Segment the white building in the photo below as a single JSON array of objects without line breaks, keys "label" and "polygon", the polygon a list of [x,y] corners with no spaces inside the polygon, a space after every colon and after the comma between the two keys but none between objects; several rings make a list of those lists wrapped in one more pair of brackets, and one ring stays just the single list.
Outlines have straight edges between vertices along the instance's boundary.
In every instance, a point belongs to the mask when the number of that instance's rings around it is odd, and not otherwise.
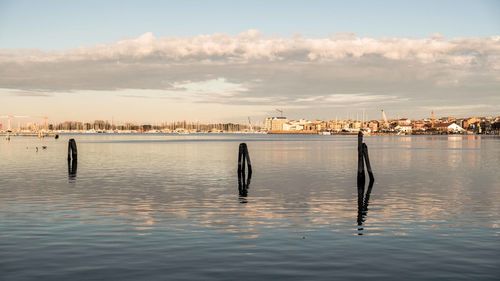
[{"label": "white building", "polygon": [[299,131],[304,129],[304,126],[295,122],[290,122],[283,124],[283,130],[286,131]]},{"label": "white building", "polygon": [[280,131],[284,130],[284,124],[288,123],[288,119],[285,117],[267,117],[265,121],[265,129],[268,131]]},{"label": "white building", "polygon": [[465,132],[465,129],[464,129],[455,123],[451,123],[447,128],[448,132],[455,133],[461,133]]},{"label": "white building", "polygon": [[396,131],[399,132],[407,134],[411,134],[412,132],[412,126],[410,125],[397,125],[395,128]]},{"label": "white building", "polygon": [[466,131],[461,127],[455,123],[438,123],[440,124],[436,124],[435,127],[438,131],[450,133],[462,133]]}]

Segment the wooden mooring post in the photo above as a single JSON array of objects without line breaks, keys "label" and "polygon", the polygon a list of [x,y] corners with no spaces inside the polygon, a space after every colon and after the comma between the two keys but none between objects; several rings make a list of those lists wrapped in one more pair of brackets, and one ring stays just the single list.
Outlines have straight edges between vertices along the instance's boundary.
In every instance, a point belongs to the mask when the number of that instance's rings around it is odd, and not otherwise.
[{"label": "wooden mooring post", "polygon": [[78,154],[77,149],[77,147],[75,139],[74,140],[73,138],[68,141],[68,161],[70,160],[77,159]]},{"label": "wooden mooring post", "polygon": [[[374,182],[374,178],[369,158],[368,149],[367,145],[363,141],[363,133],[360,131],[358,134],[358,167],[357,178],[358,200],[358,214],[357,218],[358,230],[358,235],[363,235],[363,224],[366,218],[368,210],[368,205],[370,196],[373,186]],[[369,181],[368,188],[365,194],[365,173],[364,168],[365,164],[368,172],[369,177]]]},{"label": "wooden mooring post", "polygon": [[[239,196],[246,197],[248,193],[248,189],[252,175],[252,167],[250,158],[248,150],[246,143],[242,143],[239,145],[238,160],[238,182]],[[248,169],[248,178],[246,175],[246,169]]]},{"label": "wooden mooring post", "polygon": [[368,153],[368,149],[366,143],[363,143],[363,155],[366,165],[368,174],[369,174],[370,181],[374,181],[373,171],[372,173],[372,171],[370,162]]},{"label": "wooden mooring post", "polygon": [[365,177],[364,166],[364,162],[363,143],[363,133],[360,131],[358,134],[358,162],[357,177],[358,189],[360,185],[364,187],[363,188],[364,190]]},{"label": "wooden mooring post", "polygon": [[248,167],[248,173],[250,177],[252,173],[252,168],[251,161],[249,155],[248,149],[246,143],[242,143],[239,145],[238,164],[238,173],[241,174],[239,173],[245,174],[246,167],[247,169]]},{"label": "wooden mooring post", "polygon": [[358,179],[358,186],[360,182],[365,182],[365,172],[364,167],[366,163],[367,170],[369,175],[370,181],[374,181],[374,178],[369,158],[367,145],[363,141],[363,133],[360,131],[358,134],[358,171],[357,175]]},{"label": "wooden mooring post", "polygon": [[68,174],[70,178],[72,178],[76,177],[77,169],[78,155],[76,142],[74,139],[70,139],[68,143],[68,154],[67,158],[68,164]]}]

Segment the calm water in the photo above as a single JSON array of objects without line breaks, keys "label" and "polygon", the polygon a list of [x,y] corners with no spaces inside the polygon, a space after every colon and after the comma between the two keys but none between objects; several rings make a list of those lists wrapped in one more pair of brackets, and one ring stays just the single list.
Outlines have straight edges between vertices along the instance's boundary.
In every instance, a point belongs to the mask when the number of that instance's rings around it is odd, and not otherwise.
[{"label": "calm water", "polygon": [[[500,273],[500,137],[466,136],[366,137],[376,181],[371,192],[367,211],[362,213],[363,226],[358,226],[358,194],[356,184],[356,136],[200,135],[173,136],[163,135],[77,135],[63,136],[58,140],[15,137],[9,142],[0,139],[0,280],[329,280],[336,279],[431,280],[497,280]],[[243,141],[248,144],[254,171],[247,198],[239,197],[236,173],[238,144]],[[76,138],[79,152],[77,177],[69,177],[66,159],[67,142],[70,137]]]}]

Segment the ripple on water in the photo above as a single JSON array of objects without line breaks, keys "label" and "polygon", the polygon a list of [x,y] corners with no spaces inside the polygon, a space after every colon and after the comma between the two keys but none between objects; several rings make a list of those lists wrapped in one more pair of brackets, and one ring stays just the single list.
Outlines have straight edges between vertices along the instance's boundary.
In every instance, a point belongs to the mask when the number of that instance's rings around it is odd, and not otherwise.
[{"label": "ripple on water", "polygon": [[[359,209],[356,182],[356,138],[348,136],[199,135],[179,136],[154,135],[76,135],[79,154],[77,177],[68,178],[66,155],[68,135],[56,141],[52,139],[14,138],[9,142],[0,142],[0,266],[5,280],[84,280],[101,279],[136,280],[253,280],[257,279],[318,280],[372,278],[388,280],[411,279],[455,279],[494,280],[498,274],[499,226],[500,196],[498,166],[500,162],[500,138],[396,137],[366,137],[376,179],[366,209]],[[247,142],[255,169],[246,197],[239,197],[236,170],[238,142]],[[33,149],[41,140],[49,148],[36,153]]]}]

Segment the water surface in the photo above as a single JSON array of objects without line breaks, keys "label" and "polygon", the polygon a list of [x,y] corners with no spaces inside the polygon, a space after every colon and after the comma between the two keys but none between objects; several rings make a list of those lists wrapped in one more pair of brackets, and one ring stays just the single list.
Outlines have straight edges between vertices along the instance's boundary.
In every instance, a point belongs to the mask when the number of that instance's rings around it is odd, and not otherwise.
[{"label": "water surface", "polygon": [[[59,140],[13,137],[10,142],[0,139],[0,275],[2,280],[291,280],[373,279],[394,280],[495,280],[500,274],[500,138],[472,136],[403,136],[365,137],[376,178],[366,210],[359,210],[356,181],[357,151],[355,136],[203,135],[63,135]],[[253,166],[253,174],[247,197],[239,197],[236,168],[239,142],[247,142]],[[66,158],[68,138],[76,138],[79,155],[76,175],[69,176]]]}]

